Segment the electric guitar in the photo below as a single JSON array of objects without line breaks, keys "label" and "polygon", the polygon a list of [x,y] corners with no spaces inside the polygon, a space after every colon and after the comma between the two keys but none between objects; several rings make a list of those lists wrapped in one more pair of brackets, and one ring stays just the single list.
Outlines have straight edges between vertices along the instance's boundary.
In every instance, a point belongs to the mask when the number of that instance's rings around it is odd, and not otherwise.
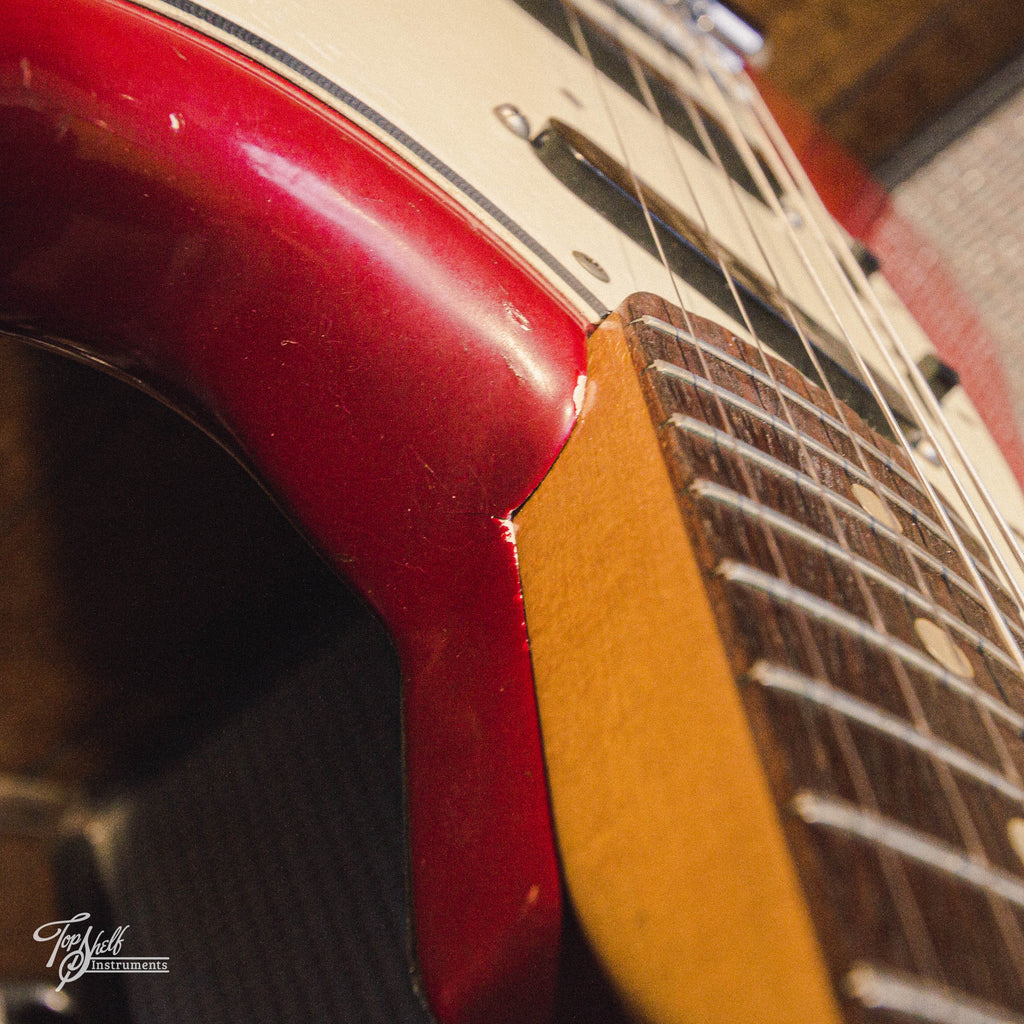
[{"label": "electric guitar", "polygon": [[[374,5],[102,0],[10,0],[0,27],[3,238],[0,242],[0,330],[130,381],[201,426],[252,472],[327,562],[371,604],[391,636],[402,674],[409,891],[415,986],[443,1024],[574,1019],[560,994],[572,927],[619,1017],[655,1021],[1024,1021],[1024,709],[1020,491],[968,398],[862,250],[828,217],[737,57],[750,35],[716,4],[681,8],[643,0]],[[33,779],[17,778],[11,797],[31,804]],[[95,818],[82,834],[110,859]],[[231,995],[203,1019],[233,1019]]]}]

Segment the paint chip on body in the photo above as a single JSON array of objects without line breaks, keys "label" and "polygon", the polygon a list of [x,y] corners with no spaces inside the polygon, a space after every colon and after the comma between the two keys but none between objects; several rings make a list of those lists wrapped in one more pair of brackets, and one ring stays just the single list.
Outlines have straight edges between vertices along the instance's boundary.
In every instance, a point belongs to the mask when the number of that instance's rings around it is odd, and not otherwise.
[{"label": "paint chip on body", "polygon": [[572,396],[574,411],[574,418],[578,418],[582,411],[585,399],[586,392],[587,378],[586,374],[579,374]]}]

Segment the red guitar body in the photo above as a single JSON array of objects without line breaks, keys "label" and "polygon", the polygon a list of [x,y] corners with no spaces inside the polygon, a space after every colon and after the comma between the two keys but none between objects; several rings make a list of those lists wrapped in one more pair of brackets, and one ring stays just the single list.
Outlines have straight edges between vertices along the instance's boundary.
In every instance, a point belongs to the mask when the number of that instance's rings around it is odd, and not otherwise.
[{"label": "red guitar body", "polygon": [[186,29],[117,0],[33,1],[6,5],[2,34],[0,328],[109,368],[190,415],[244,460],[329,562],[364,593],[394,636],[404,676],[411,874],[419,968],[428,998],[444,1020],[527,1020],[550,999],[561,921],[561,902],[514,551],[504,518],[530,494],[558,453],[574,421],[573,393],[585,365],[584,324],[490,235],[427,181],[354,126],[269,72]]}]

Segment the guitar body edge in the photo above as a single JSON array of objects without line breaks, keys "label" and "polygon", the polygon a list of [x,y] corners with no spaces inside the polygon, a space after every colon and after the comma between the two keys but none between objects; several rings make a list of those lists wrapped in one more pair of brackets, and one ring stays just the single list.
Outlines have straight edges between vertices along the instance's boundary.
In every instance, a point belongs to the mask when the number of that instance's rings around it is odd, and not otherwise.
[{"label": "guitar body edge", "polygon": [[411,879],[418,960],[424,992],[443,1021],[526,1020],[545,1011],[554,983],[561,903],[514,545],[504,520],[535,488],[565,441],[575,417],[574,394],[585,365],[583,319],[453,201],[375,140],[279,77],[193,31],[118,0],[21,0],[8,6],[0,48],[0,161],[11,201],[0,209],[0,330],[108,367],[205,423],[246,462],[329,561],[367,596],[392,631],[404,674]]}]

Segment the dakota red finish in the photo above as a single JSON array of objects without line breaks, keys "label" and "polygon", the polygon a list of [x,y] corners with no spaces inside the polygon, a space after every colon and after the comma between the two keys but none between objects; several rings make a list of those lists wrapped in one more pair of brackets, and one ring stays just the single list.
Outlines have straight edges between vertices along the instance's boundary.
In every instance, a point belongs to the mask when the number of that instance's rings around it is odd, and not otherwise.
[{"label": "dakota red finish", "polygon": [[445,1022],[526,1020],[542,1015],[551,989],[560,923],[560,897],[514,550],[501,519],[526,498],[556,456],[574,420],[572,393],[585,364],[583,322],[457,205],[371,138],[291,85],[217,43],[118,0],[7,0],[0,29],[0,328],[94,356],[205,419],[241,453],[317,546],[365,593],[392,630],[405,676],[412,873],[419,965],[427,994]]}]

